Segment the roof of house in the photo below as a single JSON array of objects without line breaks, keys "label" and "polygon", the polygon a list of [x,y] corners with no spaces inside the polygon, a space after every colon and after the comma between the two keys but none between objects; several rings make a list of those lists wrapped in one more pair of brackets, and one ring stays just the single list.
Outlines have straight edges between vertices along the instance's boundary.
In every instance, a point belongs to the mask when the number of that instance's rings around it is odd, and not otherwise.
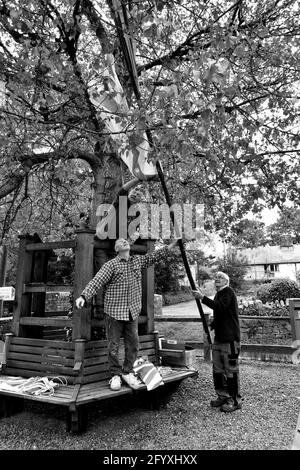
[{"label": "roof of house", "polygon": [[280,264],[291,263],[300,263],[300,244],[296,244],[289,246],[282,246],[276,245],[272,246],[268,245],[251,248],[237,249],[237,255],[246,257],[248,265]]}]

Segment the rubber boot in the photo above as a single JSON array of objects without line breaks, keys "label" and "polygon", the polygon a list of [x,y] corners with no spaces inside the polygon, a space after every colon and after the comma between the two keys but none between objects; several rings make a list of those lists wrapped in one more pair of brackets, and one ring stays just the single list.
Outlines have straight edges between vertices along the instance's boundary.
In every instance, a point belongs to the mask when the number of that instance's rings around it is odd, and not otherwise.
[{"label": "rubber boot", "polygon": [[239,387],[239,377],[237,373],[233,373],[233,377],[227,377],[227,381],[228,391],[230,398],[228,399],[226,404],[222,405],[221,410],[221,411],[226,412],[232,412],[236,410],[241,409],[241,399]]},{"label": "rubber boot", "polygon": [[213,373],[213,377],[214,387],[218,397],[216,400],[211,400],[210,405],[213,407],[220,407],[227,402],[227,389],[226,376],[222,373]]}]

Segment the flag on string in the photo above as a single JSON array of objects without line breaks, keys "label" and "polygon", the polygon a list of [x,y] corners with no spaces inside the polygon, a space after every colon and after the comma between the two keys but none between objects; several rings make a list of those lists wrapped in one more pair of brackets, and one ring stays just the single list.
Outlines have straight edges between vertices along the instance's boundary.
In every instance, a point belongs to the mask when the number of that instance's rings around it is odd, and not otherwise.
[{"label": "flag on string", "polygon": [[129,125],[128,118],[129,109],[125,95],[116,73],[113,54],[104,54],[104,61],[105,67],[103,75],[103,83],[102,87],[95,81],[90,84],[90,96],[93,103],[99,112],[112,139],[117,145],[117,149],[120,157],[129,169],[132,174],[141,180],[146,180],[154,177],[157,173],[155,164],[149,161],[150,145],[145,131],[140,132],[127,130]]}]

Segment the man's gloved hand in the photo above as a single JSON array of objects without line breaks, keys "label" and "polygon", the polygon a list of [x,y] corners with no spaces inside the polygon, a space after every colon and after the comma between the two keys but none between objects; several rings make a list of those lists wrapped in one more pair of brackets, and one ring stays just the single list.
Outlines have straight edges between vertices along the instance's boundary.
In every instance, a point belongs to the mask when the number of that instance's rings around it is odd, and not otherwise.
[{"label": "man's gloved hand", "polygon": [[85,298],[81,296],[78,299],[77,297],[75,304],[76,302],[76,308],[79,309],[83,308],[85,306],[86,302]]},{"label": "man's gloved hand", "polygon": [[194,298],[202,300],[204,296],[203,292],[198,288],[197,290],[192,290],[192,295],[193,293]]}]

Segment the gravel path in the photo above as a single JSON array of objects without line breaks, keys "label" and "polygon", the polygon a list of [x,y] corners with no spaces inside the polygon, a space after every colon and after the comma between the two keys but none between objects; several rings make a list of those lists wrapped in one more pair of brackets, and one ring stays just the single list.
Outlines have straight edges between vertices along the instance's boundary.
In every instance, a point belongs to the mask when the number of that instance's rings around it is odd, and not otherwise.
[{"label": "gravel path", "polygon": [[124,398],[105,406],[99,403],[93,404],[89,412],[89,426],[87,432],[79,436],[70,435],[65,432],[65,418],[64,411],[56,407],[27,402],[24,412],[1,420],[0,431],[0,449],[103,449],[107,450],[124,449],[186,450],[197,449],[289,449],[292,442],[300,406],[300,372],[298,366],[255,362],[241,362],[241,386],[244,393],[244,409],[228,415],[208,406],[209,399],[213,396],[211,373],[211,365],[198,360],[199,375],[198,379],[189,379],[183,382],[169,400],[162,405],[159,411],[148,410],[130,400]]}]

